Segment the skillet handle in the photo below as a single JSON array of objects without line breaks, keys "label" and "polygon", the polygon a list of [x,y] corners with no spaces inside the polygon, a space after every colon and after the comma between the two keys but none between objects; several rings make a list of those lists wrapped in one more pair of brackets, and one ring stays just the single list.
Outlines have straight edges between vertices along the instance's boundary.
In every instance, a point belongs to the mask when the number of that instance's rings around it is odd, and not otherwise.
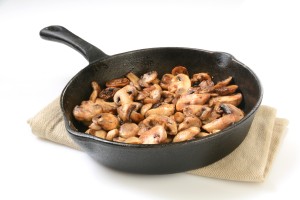
[{"label": "skillet handle", "polygon": [[51,26],[44,28],[40,31],[40,36],[44,39],[63,43],[67,45],[81,53],[88,61],[90,63],[99,60],[108,56],[107,54],[106,54],[96,47],[82,39],[65,28],[61,26],[58,26],[54,25],[56,26]]}]

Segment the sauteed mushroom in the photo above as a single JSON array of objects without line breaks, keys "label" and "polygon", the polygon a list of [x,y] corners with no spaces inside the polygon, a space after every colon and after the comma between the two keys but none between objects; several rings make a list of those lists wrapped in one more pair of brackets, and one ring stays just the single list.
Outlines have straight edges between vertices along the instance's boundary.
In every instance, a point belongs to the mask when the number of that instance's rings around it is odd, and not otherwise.
[{"label": "sauteed mushroom", "polygon": [[127,104],[133,102],[134,96],[136,96],[137,92],[135,87],[130,85],[128,85],[124,87],[116,92],[113,98],[115,103],[119,106],[122,105]]},{"label": "sauteed mushroom", "polygon": [[163,142],[167,139],[167,135],[166,131],[163,126],[159,125],[157,125],[155,126],[149,130],[143,133],[139,138],[142,142],[144,144],[158,144]]},{"label": "sauteed mushroom", "polygon": [[177,95],[181,95],[187,92],[188,90],[191,86],[191,82],[189,76],[185,74],[178,74],[172,78],[171,82],[168,88],[169,91],[176,94]]},{"label": "sauteed mushroom", "polygon": [[181,142],[210,135],[219,131],[242,119],[244,115],[243,111],[238,107],[242,100],[242,94],[238,92],[238,85],[230,84],[233,79],[231,76],[215,84],[212,77],[207,73],[202,73],[193,74],[191,80],[187,68],[183,66],[176,66],[170,73],[164,74],[160,80],[157,71],[151,71],[139,77],[130,71],[125,77],[117,78],[106,82],[107,87],[102,90],[97,82],[93,81],[91,84],[93,90],[88,100],[82,102],[80,106],[76,106],[73,111],[74,116],[77,120],[83,122],[88,128],[85,133],[116,142],[122,142],[130,144],[156,144],[174,142]]},{"label": "sauteed mushroom", "polygon": [[157,78],[158,74],[156,71],[152,71],[147,73],[146,73],[140,78],[138,82],[140,86],[144,87],[148,87],[150,86],[149,84],[151,83]]},{"label": "sauteed mushroom", "polygon": [[173,115],[175,110],[175,105],[173,104],[163,104],[158,107],[153,109],[148,110],[145,114],[146,118],[147,117],[154,114],[160,115],[169,116]]},{"label": "sauteed mushroom", "polygon": [[240,120],[244,117],[244,114],[242,110],[231,104],[222,104],[221,107],[224,110],[225,114],[225,115],[209,123],[202,126],[202,128],[210,133],[211,133],[222,130],[232,124]]}]

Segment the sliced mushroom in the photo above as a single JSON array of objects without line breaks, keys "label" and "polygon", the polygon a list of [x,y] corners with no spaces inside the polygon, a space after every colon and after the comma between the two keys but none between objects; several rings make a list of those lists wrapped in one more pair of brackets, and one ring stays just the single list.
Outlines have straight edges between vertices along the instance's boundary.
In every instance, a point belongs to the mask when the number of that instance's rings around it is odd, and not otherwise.
[{"label": "sliced mushroom", "polygon": [[173,104],[163,104],[158,107],[153,109],[148,110],[145,114],[146,118],[147,117],[150,115],[156,114],[159,115],[170,116],[174,114],[175,109],[175,105]]},{"label": "sliced mushroom", "polygon": [[173,68],[171,74],[172,72],[172,75],[184,74],[189,75],[188,72],[188,70],[183,66],[177,66]]},{"label": "sliced mushroom", "polygon": [[109,113],[102,113],[97,116],[98,119],[97,120],[98,125],[102,127],[101,128],[107,131],[109,131],[115,129],[119,127],[119,122],[118,118],[114,115]]},{"label": "sliced mushroom", "polygon": [[151,128],[151,127],[148,126],[143,123],[143,121],[138,124],[139,130],[137,134],[138,135],[140,136],[141,135],[145,132]]},{"label": "sliced mushroom", "polygon": [[237,94],[226,96],[221,96],[215,97],[211,99],[210,98],[209,105],[210,106],[212,106],[217,104],[218,103],[226,103],[231,104],[235,106],[237,106],[241,103],[242,99],[242,95],[241,93],[237,93]]},{"label": "sliced mushroom", "polygon": [[115,138],[119,136],[119,130],[118,129],[114,129],[109,131],[108,131],[106,135],[106,139],[112,141],[114,137]]},{"label": "sliced mushroom", "polygon": [[183,110],[185,106],[190,105],[202,105],[206,103],[209,99],[210,98],[210,94],[206,93],[202,93],[204,94],[192,94],[182,95],[178,100],[176,104],[176,109],[177,111],[181,111]]},{"label": "sliced mushroom", "polygon": [[130,118],[133,122],[138,123],[144,120],[144,116],[142,114],[135,111],[132,111],[130,115]]},{"label": "sliced mushroom", "polygon": [[211,76],[207,73],[196,73],[198,74],[193,74],[191,81],[192,85],[194,86],[198,86],[202,81],[207,80],[211,80]]},{"label": "sliced mushroom", "polygon": [[181,112],[176,112],[174,115],[174,120],[178,123],[179,123],[183,122],[185,117],[183,113]]},{"label": "sliced mushroom", "polygon": [[99,98],[103,99],[107,101],[109,101],[113,99],[113,97],[118,90],[120,90],[120,88],[106,88],[102,90],[99,94]]},{"label": "sliced mushroom", "polygon": [[162,91],[162,96],[164,100],[162,101],[166,103],[170,103],[174,100],[175,96],[175,93],[174,93],[167,91],[163,90],[165,91]]},{"label": "sliced mushroom", "polygon": [[207,116],[205,120],[202,120],[202,121],[203,124],[207,124],[215,120],[216,120],[216,119],[221,117],[221,115],[214,110],[212,110],[208,116]]},{"label": "sliced mushroom", "polygon": [[142,144],[142,143],[141,139],[140,139],[136,137],[131,137],[127,138],[124,142],[124,143],[131,144]]},{"label": "sliced mushroom", "polygon": [[121,88],[129,84],[130,83],[129,79],[125,78],[116,78],[118,79],[113,79],[107,82],[106,83],[106,87],[119,87]]},{"label": "sliced mushroom", "polygon": [[183,122],[179,124],[178,129],[178,131],[181,131],[187,129],[191,127],[198,127],[200,128],[202,124],[200,119],[196,117],[186,117]]},{"label": "sliced mushroom", "polygon": [[121,124],[119,131],[119,136],[126,139],[131,137],[136,136],[139,130],[139,128],[137,124],[133,123],[126,123],[122,125]]},{"label": "sliced mushroom", "polygon": [[187,92],[188,90],[191,86],[191,82],[189,78],[186,74],[178,74],[172,78],[171,82],[168,88],[169,91],[176,94],[177,95],[181,95]]},{"label": "sliced mushroom", "polygon": [[127,139],[121,137],[120,137],[113,138],[113,141],[116,142],[125,143],[123,142]]},{"label": "sliced mushroom", "polygon": [[174,136],[173,142],[179,142],[186,141],[191,139],[199,133],[200,133],[200,128],[198,127],[191,127],[189,128],[179,132],[175,137]]},{"label": "sliced mushroom", "polygon": [[126,75],[126,76],[132,83],[134,87],[136,87],[137,90],[141,90],[141,88],[138,82],[139,80],[139,78],[133,73],[131,72]]},{"label": "sliced mushroom", "polygon": [[130,120],[130,116],[133,111],[136,107],[135,105],[131,103],[126,103],[128,104],[125,104],[119,107],[118,108],[117,110],[119,118],[124,122],[129,122]]},{"label": "sliced mushroom", "polygon": [[204,80],[200,82],[199,87],[199,93],[205,93],[212,92],[214,89],[214,82],[211,80]]},{"label": "sliced mushroom", "polygon": [[128,85],[124,87],[116,92],[113,98],[115,103],[119,106],[122,105],[127,104],[133,102],[133,100],[137,93],[137,91],[135,87],[131,85]]},{"label": "sliced mushroom", "polygon": [[89,125],[89,129],[96,130],[101,130],[101,126],[97,124],[99,123],[95,122],[97,123],[94,122]]},{"label": "sliced mushroom", "polygon": [[216,89],[227,86],[231,81],[232,79],[232,77],[230,76],[224,80],[220,81],[216,84],[215,84],[214,88]]},{"label": "sliced mushroom", "polygon": [[165,90],[168,90],[168,88],[171,82],[173,77],[175,76],[171,74],[164,74],[161,79],[160,84],[161,88]]},{"label": "sliced mushroom", "polygon": [[142,134],[139,138],[142,142],[144,144],[158,144],[163,142],[167,139],[167,135],[166,131],[163,126],[159,125],[157,125],[148,130]]},{"label": "sliced mushroom", "polygon": [[242,110],[231,104],[222,104],[221,107],[224,111],[226,114],[219,118],[201,127],[208,132],[212,133],[218,131],[222,130],[227,127],[236,122],[240,120],[244,117],[244,114]]},{"label": "sliced mushroom", "polygon": [[147,88],[143,88],[145,89],[144,90],[140,91],[138,91],[138,93],[136,97],[137,102],[138,101],[143,100],[150,95],[148,91],[146,90],[145,90],[146,89],[150,90]]},{"label": "sliced mushroom", "polygon": [[141,87],[149,87],[152,82],[153,81],[157,78],[158,74],[156,71],[151,71],[147,73],[146,73],[143,75],[142,76],[139,80],[138,82]]},{"label": "sliced mushroom", "polygon": [[198,117],[202,114],[204,105],[187,105],[185,106],[184,106],[183,110],[183,114],[186,116],[196,116]]},{"label": "sliced mushroom", "polygon": [[177,133],[177,125],[175,121],[169,117],[160,115],[159,115],[154,114],[149,116],[142,122],[147,126],[145,127],[152,127],[156,125],[161,125],[166,128],[166,129],[170,135],[176,135]]},{"label": "sliced mushroom", "polygon": [[153,104],[151,103],[147,103],[149,104],[144,104],[141,109],[141,113],[144,117],[145,115],[145,113],[152,108]]},{"label": "sliced mushroom", "polygon": [[110,113],[115,113],[117,106],[115,103],[111,102],[105,102],[104,100],[97,98],[95,102],[88,100],[90,101],[82,101],[81,105],[79,106],[75,106],[73,113],[74,116],[78,121],[89,122],[91,121],[93,117],[101,113],[107,113],[112,112]]},{"label": "sliced mushroom", "polygon": [[206,132],[205,132],[201,132],[199,133],[194,137],[200,138],[205,137],[211,134]]},{"label": "sliced mushroom", "polygon": [[93,88],[93,92],[91,94],[89,99],[91,100],[89,101],[95,102],[101,90],[101,88],[97,82],[93,81],[91,84],[92,88]]},{"label": "sliced mushroom", "polygon": [[146,104],[150,103],[154,104],[160,101],[161,97],[162,90],[160,86],[157,84],[155,84],[150,87],[146,88],[149,92],[149,96],[148,96],[143,100],[144,104]]},{"label": "sliced mushroom", "polygon": [[238,88],[238,86],[236,85],[228,85],[230,86],[226,86],[215,89],[215,92],[219,95],[223,95],[221,96],[233,94]]},{"label": "sliced mushroom", "polygon": [[236,122],[240,120],[244,117],[244,112],[239,108],[231,104],[230,104],[223,103],[219,106],[223,109],[225,114],[229,114],[234,116],[235,119],[235,123]]},{"label": "sliced mushroom", "polygon": [[202,108],[202,112],[200,116],[199,115],[200,120],[206,120],[210,117],[212,112],[212,108],[208,107],[210,106],[204,105]]},{"label": "sliced mushroom", "polygon": [[107,132],[103,130],[97,130],[99,131],[95,131],[90,134],[100,138],[105,139],[106,137]]}]

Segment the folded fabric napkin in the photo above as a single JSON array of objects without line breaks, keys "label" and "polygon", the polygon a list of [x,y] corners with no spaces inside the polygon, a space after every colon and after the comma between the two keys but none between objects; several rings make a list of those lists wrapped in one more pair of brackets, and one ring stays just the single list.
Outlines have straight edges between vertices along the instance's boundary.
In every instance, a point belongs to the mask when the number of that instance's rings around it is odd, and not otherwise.
[{"label": "folded fabric napkin", "polygon": [[[261,106],[257,112],[248,134],[245,139],[232,153],[220,160],[208,166],[187,172],[187,173],[202,176],[229,180],[255,182],[260,182],[264,181],[271,167],[283,135],[288,124],[287,119],[276,118],[276,109],[268,106]],[[31,127],[33,134],[39,137],[74,148],[80,150],[80,147],[75,143],[71,139],[66,131],[62,113],[59,104],[59,98],[57,98],[33,117],[27,121]]]}]

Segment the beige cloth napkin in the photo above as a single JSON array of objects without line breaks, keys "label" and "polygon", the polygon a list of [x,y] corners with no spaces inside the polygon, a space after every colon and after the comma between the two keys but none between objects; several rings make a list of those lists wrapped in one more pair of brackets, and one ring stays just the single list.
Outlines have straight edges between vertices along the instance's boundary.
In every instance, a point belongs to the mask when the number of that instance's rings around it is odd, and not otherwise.
[{"label": "beige cloth napkin", "polygon": [[[288,123],[287,119],[276,118],[276,109],[266,106],[261,106],[258,111],[255,117],[249,132],[242,144],[230,154],[222,159],[208,166],[187,172],[188,173],[196,175],[222,179],[239,181],[256,182],[260,182],[264,181],[269,171]],[[80,147],[72,141],[65,128],[62,114],[59,103],[59,98],[57,98],[33,117],[27,121],[32,129],[33,134],[39,137],[74,148],[80,150]]]}]

